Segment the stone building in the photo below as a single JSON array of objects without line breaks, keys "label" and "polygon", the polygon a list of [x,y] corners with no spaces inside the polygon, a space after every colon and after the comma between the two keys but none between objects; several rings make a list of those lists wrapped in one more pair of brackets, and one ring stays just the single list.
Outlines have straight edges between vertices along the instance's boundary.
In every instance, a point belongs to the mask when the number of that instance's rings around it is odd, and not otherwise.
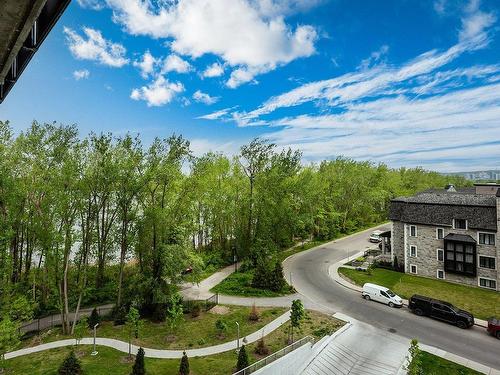
[{"label": "stone building", "polygon": [[498,231],[500,218],[500,184],[477,184],[473,187],[457,189],[451,185],[441,190],[430,190],[408,197],[402,197],[391,200],[390,215],[392,226],[391,255],[400,268],[407,273],[500,291],[500,273],[498,269],[500,261],[500,235]]}]

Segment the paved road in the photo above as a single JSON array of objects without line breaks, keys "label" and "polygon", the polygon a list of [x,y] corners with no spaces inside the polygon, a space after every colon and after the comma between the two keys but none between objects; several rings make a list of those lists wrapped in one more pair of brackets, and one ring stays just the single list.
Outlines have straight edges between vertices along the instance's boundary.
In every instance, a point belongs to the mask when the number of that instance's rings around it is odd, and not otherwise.
[{"label": "paved road", "polygon": [[370,231],[366,231],[295,255],[285,261],[284,266],[285,273],[288,279],[291,271],[293,285],[299,293],[328,310],[338,311],[379,328],[410,339],[415,338],[422,342],[500,370],[500,341],[486,334],[485,329],[477,327],[467,330],[462,330],[456,327],[429,318],[416,316],[405,308],[399,309],[392,309],[387,306],[371,301],[366,301],[362,299],[359,293],[346,288],[333,281],[328,274],[328,267],[346,257],[370,246],[368,239]]}]

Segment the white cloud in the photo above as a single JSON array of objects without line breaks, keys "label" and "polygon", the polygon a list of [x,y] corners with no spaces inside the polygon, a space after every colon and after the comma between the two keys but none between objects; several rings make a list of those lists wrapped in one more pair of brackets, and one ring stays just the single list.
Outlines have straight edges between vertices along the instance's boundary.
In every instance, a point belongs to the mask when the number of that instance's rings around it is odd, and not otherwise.
[{"label": "white cloud", "polygon": [[64,32],[71,52],[75,58],[79,59],[92,60],[105,65],[113,67],[121,67],[127,64],[129,60],[125,57],[126,53],[126,49],[123,45],[106,40],[102,35],[100,31],[87,27],[83,27],[84,35],[83,37],[70,28],[64,26]]},{"label": "white cloud", "polygon": [[146,79],[147,78],[154,73],[155,67],[158,63],[160,59],[157,59],[153,56],[152,55],[148,49],[143,55],[141,59],[142,60],[135,61],[133,62],[133,66],[138,68],[140,71],[142,77]]},{"label": "white cloud", "polygon": [[175,54],[171,54],[165,59],[164,64],[162,69],[162,73],[173,72],[181,73],[185,73],[189,72],[192,68],[190,64],[177,55]]},{"label": "white cloud", "polygon": [[276,14],[277,7],[270,7],[266,5],[296,3],[295,9],[306,1],[272,1],[230,0],[181,0],[173,2],[163,2],[154,8],[149,1],[133,0],[107,0],[113,11],[113,20],[123,25],[126,31],[134,35],[148,35],[155,38],[172,38],[170,46],[175,53],[196,58],[206,54],[215,54],[236,70],[235,76],[228,82],[228,87],[235,87],[239,84],[253,80],[252,74],[260,74],[270,71],[295,59],[312,55],[315,51],[314,45],[317,38],[317,31],[311,25],[300,25],[294,29],[285,23],[283,14]]},{"label": "white cloud", "polygon": [[161,75],[148,85],[140,88],[133,89],[130,96],[134,100],[143,100],[147,102],[148,107],[155,106],[161,106],[170,103],[177,94],[182,92],[185,90],[183,85],[179,82],[171,83]]},{"label": "white cloud", "polygon": [[445,13],[446,9],[446,5],[447,1],[445,0],[434,0],[433,6],[435,11],[440,15],[446,14]]},{"label": "white cloud", "polygon": [[217,62],[215,62],[206,68],[202,74],[202,76],[207,78],[216,77],[220,76],[224,74],[224,69],[222,65]]},{"label": "white cloud", "polygon": [[221,152],[228,156],[237,155],[241,146],[246,142],[244,141],[238,141],[220,142],[202,138],[197,138],[190,140],[190,150],[192,151],[193,155],[199,157],[209,152]]},{"label": "white cloud", "polygon": [[207,105],[211,105],[217,102],[220,98],[218,97],[213,97],[206,93],[204,93],[199,90],[197,90],[192,96],[195,101],[203,103]]},{"label": "white cloud", "polygon": [[215,120],[224,119],[234,108],[235,107],[231,107],[229,108],[225,108],[209,114],[197,117],[197,119]]},{"label": "white cloud", "polygon": [[81,69],[83,70],[77,70],[73,72],[73,76],[75,80],[88,79],[90,74],[89,70],[85,69]]},{"label": "white cloud", "polygon": [[98,0],[78,0],[78,4],[83,8],[86,8],[96,10],[100,10],[104,8],[104,1]]},{"label": "white cloud", "polygon": [[389,46],[387,45],[383,45],[377,50],[372,52],[368,58],[363,60],[362,61],[358,68],[361,69],[366,69],[370,67],[375,64],[379,63],[383,57],[387,54],[389,50]]}]

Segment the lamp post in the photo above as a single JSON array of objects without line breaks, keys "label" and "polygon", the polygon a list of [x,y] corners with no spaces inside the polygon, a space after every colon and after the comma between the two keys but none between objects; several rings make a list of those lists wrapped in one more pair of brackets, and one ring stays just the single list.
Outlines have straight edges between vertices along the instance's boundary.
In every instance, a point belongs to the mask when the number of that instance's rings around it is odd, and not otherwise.
[{"label": "lamp post", "polygon": [[235,322],[237,326],[237,352],[239,352],[239,348],[240,332],[240,326],[238,322]]},{"label": "lamp post", "polygon": [[98,323],[94,325],[93,330],[93,352],[90,354],[93,356],[97,355],[99,353],[96,350],[96,329],[99,324],[100,323]]}]

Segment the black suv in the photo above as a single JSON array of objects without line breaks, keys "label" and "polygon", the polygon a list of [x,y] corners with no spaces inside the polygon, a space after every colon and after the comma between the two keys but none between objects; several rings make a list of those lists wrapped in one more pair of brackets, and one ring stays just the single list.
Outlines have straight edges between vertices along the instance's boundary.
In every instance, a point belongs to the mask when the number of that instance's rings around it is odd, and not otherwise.
[{"label": "black suv", "polygon": [[468,328],[474,325],[474,318],[472,314],[466,311],[459,309],[447,302],[433,299],[429,297],[417,295],[413,295],[409,301],[409,308],[417,315],[421,316],[425,315],[451,323],[463,329]]}]

